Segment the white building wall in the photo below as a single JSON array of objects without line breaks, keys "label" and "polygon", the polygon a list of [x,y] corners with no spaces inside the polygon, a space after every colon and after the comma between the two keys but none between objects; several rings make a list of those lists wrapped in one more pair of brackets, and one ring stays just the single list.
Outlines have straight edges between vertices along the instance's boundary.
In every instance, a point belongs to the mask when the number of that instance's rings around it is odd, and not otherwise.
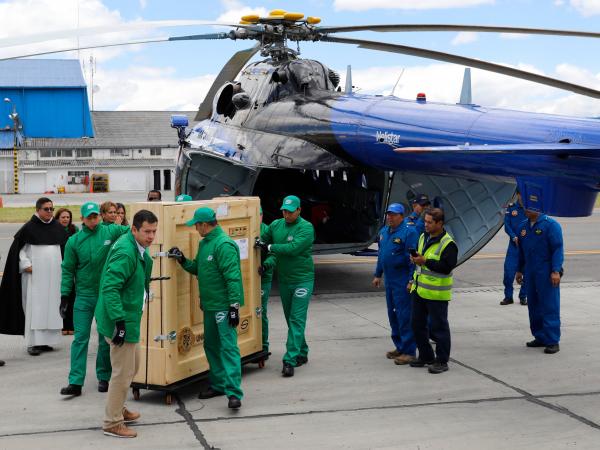
[{"label": "white building wall", "polygon": [[13,184],[13,162],[12,157],[0,157],[0,193],[11,193],[14,191]]}]

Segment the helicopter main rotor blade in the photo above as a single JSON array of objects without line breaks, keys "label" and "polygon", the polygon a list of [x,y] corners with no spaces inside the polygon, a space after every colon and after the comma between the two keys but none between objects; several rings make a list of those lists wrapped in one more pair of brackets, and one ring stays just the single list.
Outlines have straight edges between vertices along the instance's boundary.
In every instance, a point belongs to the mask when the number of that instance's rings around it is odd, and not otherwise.
[{"label": "helicopter main rotor blade", "polygon": [[600,32],[573,30],[552,29],[502,26],[457,25],[453,24],[377,24],[373,25],[340,26],[322,27],[316,27],[317,31],[323,33],[353,32],[358,31],[393,32],[437,31],[454,32],[466,31],[477,32],[488,32],[516,34],[532,34],[581,37],[600,38]]},{"label": "helicopter main rotor blade", "polygon": [[6,38],[0,39],[0,48],[5,47],[10,47],[49,41],[50,40],[67,39],[101,34],[118,33],[126,32],[132,30],[139,30],[163,28],[185,27],[190,26],[221,26],[245,28],[249,26],[240,24],[231,24],[202,20],[164,20],[160,21],[137,21],[111,26],[103,26],[71,29],[41,33],[24,35],[16,37]]},{"label": "helicopter main rotor blade", "polygon": [[223,67],[211,86],[199,108],[194,120],[199,121],[209,118],[211,116],[212,112],[213,99],[217,92],[226,82],[231,81],[235,78],[247,63],[261,48],[260,44],[256,44],[254,47],[236,52]]},{"label": "helicopter main rotor blade", "polygon": [[361,48],[402,54],[414,56],[467,66],[506,75],[573,92],[594,98],[600,98],[600,91],[587,87],[513,68],[485,61],[448,53],[408,46],[366,40],[338,37],[324,36],[321,41],[356,45]]},{"label": "helicopter main rotor blade", "polygon": [[229,33],[209,33],[211,34],[171,37],[160,37],[148,39],[108,44],[102,44],[65,48],[54,50],[21,54],[14,56],[4,57],[0,56],[0,61],[5,60],[17,59],[27,57],[49,55],[73,51],[106,48],[131,45],[161,42],[165,42],[183,40],[200,40],[204,39],[208,40],[219,39],[229,39]]}]

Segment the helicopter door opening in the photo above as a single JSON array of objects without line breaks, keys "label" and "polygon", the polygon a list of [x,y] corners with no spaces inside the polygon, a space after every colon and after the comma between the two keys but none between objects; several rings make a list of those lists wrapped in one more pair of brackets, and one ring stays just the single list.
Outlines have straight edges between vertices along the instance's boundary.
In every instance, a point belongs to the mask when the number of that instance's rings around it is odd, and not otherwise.
[{"label": "helicopter door opening", "polygon": [[280,207],[282,199],[287,195],[296,194],[302,199],[302,217],[312,223],[316,231],[315,251],[339,249],[345,251],[350,247],[361,249],[371,244],[382,224],[382,205],[387,196],[388,174],[374,169],[349,168],[334,170],[293,170],[264,169],[259,173],[252,195],[260,196],[263,208],[265,224],[281,217]]}]

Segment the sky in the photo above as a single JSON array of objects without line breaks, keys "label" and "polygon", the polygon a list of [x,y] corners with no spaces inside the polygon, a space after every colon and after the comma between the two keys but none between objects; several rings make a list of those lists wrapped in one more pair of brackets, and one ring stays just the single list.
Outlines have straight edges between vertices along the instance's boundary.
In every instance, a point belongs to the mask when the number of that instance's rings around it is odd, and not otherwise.
[{"label": "sky", "polygon": [[[395,23],[494,25],[600,31],[600,0],[315,0],[293,1],[251,0],[0,0],[0,57],[101,43],[126,42],[140,39],[228,31],[227,28],[202,25],[161,28],[139,28],[105,34],[96,33],[75,38],[75,30],[96,27],[113,30],[133,22],[166,20],[209,21],[236,23],[243,14],[256,13],[263,15],[276,8],[322,18],[322,26]],[[224,40],[157,43],[88,51],[61,53],[52,58],[80,58],[96,110],[196,110],[220,69],[234,52],[253,46],[253,42]],[[567,37],[523,36],[483,33],[427,32],[385,33],[361,32],[351,33],[352,37],[390,42],[452,53],[511,66],[591,87],[600,90],[600,39]],[[359,49],[352,45],[318,42],[301,44],[301,57],[318,60],[340,73],[343,82],[347,64],[352,66],[354,84],[360,93],[389,95],[397,81],[393,95],[403,98],[414,98],[418,92],[425,92],[429,101],[453,103],[458,102],[464,67],[409,56]],[[474,69],[472,73],[473,102],[485,106],[580,116],[600,116],[600,100],[595,99],[480,70]],[[68,38],[56,40],[57,34],[46,34],[42,43],[28,43],[32,35],[55,32]],[[90,56],[95,60],[92,80]]]}]

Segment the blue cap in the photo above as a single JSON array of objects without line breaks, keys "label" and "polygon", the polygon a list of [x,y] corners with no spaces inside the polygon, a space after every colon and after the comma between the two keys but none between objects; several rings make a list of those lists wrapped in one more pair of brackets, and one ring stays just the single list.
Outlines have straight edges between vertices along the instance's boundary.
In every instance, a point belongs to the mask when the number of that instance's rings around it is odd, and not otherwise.
[{"label": "blue cap", "polygon": [[425,194],[417,194],[415,198],[412,201],[413,204],[416,203],[422,206],[424,206],[430,204],[431,204],[429,197]]},{"label": "blue cap", "polygon": [[399,203],[393,203],[388,206],[386,213],[389,213],[400,214],[404,215],[405,210],[403,205]]}]

